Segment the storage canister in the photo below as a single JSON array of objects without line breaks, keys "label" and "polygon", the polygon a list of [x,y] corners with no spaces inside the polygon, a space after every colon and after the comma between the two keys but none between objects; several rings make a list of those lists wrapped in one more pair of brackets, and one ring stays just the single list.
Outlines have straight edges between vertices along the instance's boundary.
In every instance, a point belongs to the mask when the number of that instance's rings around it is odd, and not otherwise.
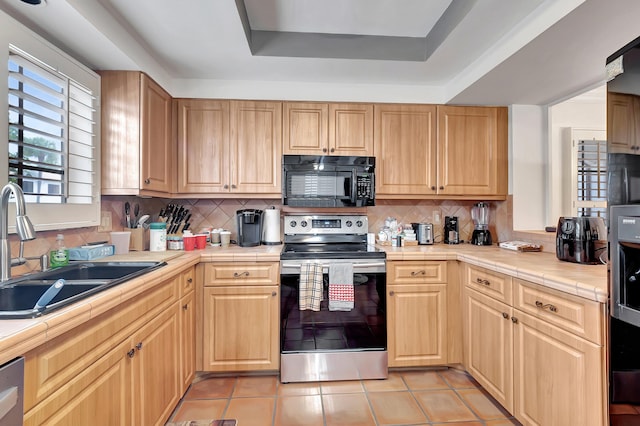
[{"label": "storage canister", "polygon": [[166,251],[167,247],[166,240],[166,223],[160,222],[155,222],[150,224],[150,251]]}]

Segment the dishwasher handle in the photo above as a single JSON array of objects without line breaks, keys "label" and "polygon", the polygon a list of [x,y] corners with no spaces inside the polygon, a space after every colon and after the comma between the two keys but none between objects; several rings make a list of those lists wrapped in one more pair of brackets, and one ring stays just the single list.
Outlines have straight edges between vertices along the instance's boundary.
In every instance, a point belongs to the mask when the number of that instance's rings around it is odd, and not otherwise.
[{"label": "dishwasher handle", "polygon": [[0,393],[0,421],[11,412],[17,404],[19,391],[18,387],[14,386]]}]

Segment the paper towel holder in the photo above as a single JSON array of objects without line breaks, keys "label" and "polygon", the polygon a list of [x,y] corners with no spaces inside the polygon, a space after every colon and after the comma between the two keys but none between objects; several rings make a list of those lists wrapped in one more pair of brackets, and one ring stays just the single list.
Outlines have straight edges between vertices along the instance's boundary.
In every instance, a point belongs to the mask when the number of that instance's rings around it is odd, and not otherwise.
[{"label": "paper towel holder", "polygon": [[280,223],[281,219],[280,214],[280,210],[275,208],[275,206],[272,206],[264,210],[263,231],[263,239],[262,244],[267,245],[277,245],[282,244],[281,236],[280,231]]}]

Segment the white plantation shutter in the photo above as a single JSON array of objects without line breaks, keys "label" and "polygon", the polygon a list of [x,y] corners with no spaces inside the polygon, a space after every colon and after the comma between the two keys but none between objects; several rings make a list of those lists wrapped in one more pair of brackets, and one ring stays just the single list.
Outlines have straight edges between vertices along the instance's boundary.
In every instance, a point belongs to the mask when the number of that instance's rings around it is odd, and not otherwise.
[{"label": "white plantation shutter", "polygon": [[95,97],[91,90],[16,48],[10,50],[8,65],[9,105],[9,179],[18,183],[24,189],[26,202],[64,204],[91,204],[94,200],[96,149]]},{"label": "white plantation shutter", "polygon": [[589,138],[583,137],[573,138],[573,154],[575,171],[574,175],[575,179],[573,187],[573,205],[577,216],[598,216],[606,218],[607,189],[608,185],[607,178],[607,160],[606,139],[594,137]]}]

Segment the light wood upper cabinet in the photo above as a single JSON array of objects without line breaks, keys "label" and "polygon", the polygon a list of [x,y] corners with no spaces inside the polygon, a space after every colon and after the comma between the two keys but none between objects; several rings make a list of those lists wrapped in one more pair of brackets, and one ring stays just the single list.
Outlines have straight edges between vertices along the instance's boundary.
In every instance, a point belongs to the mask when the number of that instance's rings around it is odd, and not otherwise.
[{"label": "light wood upper cabinet", "polygon": [[206,99],[180,99],[175,102],[177,111],[178,163],[177,193],[182,196],[188,194],[246,195],[248,194],[280,196],[281,192],[282,121],[281,103],[277,102],[212,100]]},{"label": "light wood upper cabinet", "polygon": [[131,71],[100,71],[102,84],[101,95],[102,138],[101,142],[102,180],[102,195],[165,195],[171,191],[173,176],[172,158],[175,152],[172,135],[172,115],[171,96],[144,73]]},{"label": "light wood upper cabinet", "polygon": [[230,183],[232,193],[251,193],[281,195],[282,119],[282,104],[278,102],[244,101],[231,101],[231,111],[230,120],[231,124],[230,163],[231,176]]},{"label": "light wood upper cabinet", "polygon": [[187,193],[228,192],[230,180],[229,141],[229,101],[223,100],[189,99],[179,99],[175,101],[177,108],[178,165],[177,184],[177,193]]},{"label": "light wood upper cabinet", "polygon": [[612,153],[621,153],[640,154],[640,143],[636,140],[640,135],[640,130],[637,123],[636,115],[640,114],[640,99],[636,96],[629,94],[611,92],[607,92],[607,132],[608,150]]},{"label": "light wood upper cabinet", "polygon": [[285,102],[283,108],[283,154],[314,155],[373,156],[373,105],[369,104],[294,102]]},{"label": "light wood upper cabinet", "polygon": [[374,150],[376,158],[376,196],[395,195],[399,196],[435,194],[436,176],[436,106],[429,105],[378,104],[374,109]]}]

